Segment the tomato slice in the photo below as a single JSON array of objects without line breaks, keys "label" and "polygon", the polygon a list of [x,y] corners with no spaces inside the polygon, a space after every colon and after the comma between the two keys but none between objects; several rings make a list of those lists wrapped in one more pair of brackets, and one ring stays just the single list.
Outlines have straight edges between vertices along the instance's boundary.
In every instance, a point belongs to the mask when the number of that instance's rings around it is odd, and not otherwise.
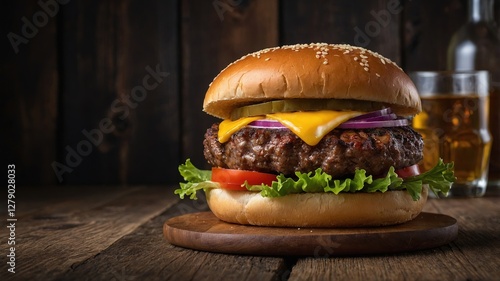
[{"label": "tomato slice", "polygon": [[229,169],[213,167],[212,170],[212,176],[211,180],[220,184],[222,188],[234,190],[239,190],[248,191],[244,185],[245,181],[251,185],[256,185],[265,184],[271,186],[272,182],[275,181],[277,176],[273,174],[245,170]]},{"label": "tomato slice", "polygon": [[409,177],[419,175],[420,173],[419,167],[416,163],[415,165],[409,166],[408,167],[397,170],[394,172],[400,177],[404,179]]}]

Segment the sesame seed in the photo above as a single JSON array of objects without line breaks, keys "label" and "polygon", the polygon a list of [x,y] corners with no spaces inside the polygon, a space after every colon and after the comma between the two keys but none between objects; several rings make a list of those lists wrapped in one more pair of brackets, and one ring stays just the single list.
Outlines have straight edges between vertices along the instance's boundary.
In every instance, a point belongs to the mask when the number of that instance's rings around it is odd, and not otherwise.
[{"label": "sesame seed", "polygon": [[377,72],[376,75],[377,77],[381,77]]},{"label": "sesame seed", "polygon": [[369,68],[368,67],[364,67],[365,72],[366,71],[369,71]]},{"label": "sesame seed", "polygon": [[364,63],[360,62],[362,63],[358,63],[362,66],[364,66]]},{"label": "sesame seed", "polygon": [[324,63],[322,64],[327,65],[328,63],[328,61],[326,60],[322,62]]},{"label": "sesame seed", "polygon": [[362,63],[360,65],[364,68],[368,68],[368,61],[364,58],[378,58],[382,64],[391,64],[395,67],[401,69],[398,65],[389,59],[375,52],[365,49],[361,47],[353,46],[346,44],[338,44],[316,43],[311,43],[309,44],[305,44],[285,45],[278,47],[273,47],[265,49],[245,55],[235,61],[231,63],[218,74],[213,80],[217,79],[220,73],[224,72],[227,68],[236,63],[249,57],[260,58],[261,54],[283,50],[290,50],[297,51],[307,49],[316,51],[316,58],[321,58],[325,60],[330,50],[336,50],[340,52],[334,53],[329,56],[338,56],[338,54],[353,52],[353,55],[358,55],[353,59],[359,62],[361,59]]},{"label": "sesame seed", "polygon": [[265,59],[265,61],[269,61],[271,59],[269,57]]}]

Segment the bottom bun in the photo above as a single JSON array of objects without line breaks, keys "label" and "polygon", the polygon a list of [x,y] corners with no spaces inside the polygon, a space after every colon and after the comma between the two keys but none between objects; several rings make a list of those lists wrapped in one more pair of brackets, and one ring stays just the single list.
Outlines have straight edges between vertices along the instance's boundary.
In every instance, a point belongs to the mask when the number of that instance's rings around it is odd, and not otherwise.
[{"label": "bottom bun", "polygon": [[293,194],[276,198],[266,198],[255,192],[236,191],[221,189],[212,189],[207,192],[207,200],[210,208],[216,217],[227,222],[241,224],[263,226],[296,227],[354,227],[392,225],[406,222],[415,218],[421,211],[427,200],[428,188],[424,186],[421,197],[417,202],[413,200],[407,191],[390,191],[383,193],[378,192],[372,193],[343,193],[336,195],[332,193],[311,193]]}]

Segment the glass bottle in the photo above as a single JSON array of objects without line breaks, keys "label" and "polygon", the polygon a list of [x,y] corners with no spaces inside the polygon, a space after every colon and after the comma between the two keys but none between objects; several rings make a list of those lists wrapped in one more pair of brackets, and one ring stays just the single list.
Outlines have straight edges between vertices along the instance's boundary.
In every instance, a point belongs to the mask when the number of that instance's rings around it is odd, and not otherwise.
[{"label": "glass bottle", "polygon": [[466,23],[458,30],[454,33],[448,46],[447,55],[447,68],[450,70],[460,71],[475,70],[485,70],[489,71],[491,79],[489,121],[490,132],[493,138],[493,143],[490,158],[488,180],[488,187],[500,190],[500,39],[496,23],[493,15],[494,9],[494,0],[468,0],[468,18]]}]

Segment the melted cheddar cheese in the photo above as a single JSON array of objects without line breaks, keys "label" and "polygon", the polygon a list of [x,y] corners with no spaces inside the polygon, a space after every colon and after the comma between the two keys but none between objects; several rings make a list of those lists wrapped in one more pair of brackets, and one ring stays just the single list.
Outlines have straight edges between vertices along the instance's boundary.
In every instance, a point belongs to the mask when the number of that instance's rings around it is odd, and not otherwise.
[{"label": "melted cheddar cheese", "polygon": [[321,111],[294,112],[290,113],[275,113],[264,116],[249,117],[241,118],[235,121],[227,120],[222,121],[219,126],[218,138],[221,143],[228,141],[231,135],[250,123],[257,120],[266,118],[273,119],[278,121],[289,129],[309,145],[314,146],[327,134],[345,121],[365,113],[357,111],[337,111],[323,110]]}]

